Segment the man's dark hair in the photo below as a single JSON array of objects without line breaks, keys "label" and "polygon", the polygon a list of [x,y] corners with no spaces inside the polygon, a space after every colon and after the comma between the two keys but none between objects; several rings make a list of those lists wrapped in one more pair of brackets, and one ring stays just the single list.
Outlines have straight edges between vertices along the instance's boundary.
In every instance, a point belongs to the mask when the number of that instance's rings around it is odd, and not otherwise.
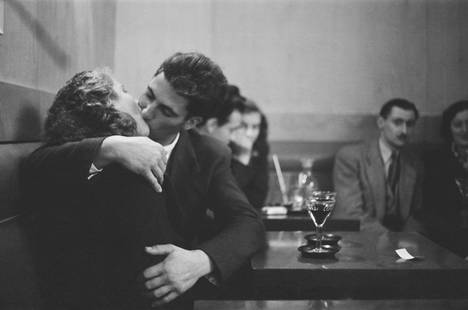
[{"label": "man's dark hair", "polygon": [[199,127],[203,126],[208,118],[216,118],[218,126],[222,126],[228,122],[230,115],[235,111],[239,111],[241,114],[244,108],[244,104],[246,99],[241,95],[238,87],[230,84],[226,84],[223,88],[223,92],[222,101],[216,104],[211,114],[199,124]]},{"label": "man's dark hair", "polygon": [[210,59],[202,54],[193,52],[194,53],[177,53],[171,56],[163,62],[154,75],[156,76],[161,73],[164,73],[165,78],[169,83],[178,95],[182,96],[188,100],[188,116],[198,116],[204,119],[209,118],[218,103],[222,102],[223,88],[227,81],[220,67]]},{"label": "man's dark hair", "polygon": [[411,102],[405,99],[397,98],[388,101],[383,105],[381,109],[379,114],[382,118],[386,119],[389,115],[390,114],[393,107],[397,107],[400,108],[404,110],[410,110],[414,112],[416,121],[419,117],[419,113],[414,103]]},{"label": "man's dark hair", "polygon": [[443,138],[447,143],[451,143],[453,140],[451,129],[451,123],[452,121],[458,113],[463,111],[468,110],[468,100],[462,100],[456,102],[452,104],[443,111],[440,131]]},{"label": "man's dark hair", "polygon": [[114,84],[112,77],[105,73],[96,71],[83,71],[73,76],[58,92],[51,107],[48,112],[45,124],[45,140],[46,144],[59,144],[70,141],[80,140],[84,138],[114,135],[123,135],[130,136],[135,135],[137,126],[135,121],[129,114],[119,111],[113,107],[112,100],[118,98],[113,88]]}]

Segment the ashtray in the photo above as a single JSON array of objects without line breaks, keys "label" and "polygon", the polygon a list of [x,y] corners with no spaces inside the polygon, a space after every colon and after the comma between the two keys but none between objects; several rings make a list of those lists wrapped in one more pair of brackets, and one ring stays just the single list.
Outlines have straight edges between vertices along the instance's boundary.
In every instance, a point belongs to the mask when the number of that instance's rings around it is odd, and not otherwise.
[{"label": "ashtray", "polygon": [[322,248],[319,249],[314,246],[308,245],[303,245],[298,248],[304,258],[333,258],[336,253],[341,249],[341,247],[337,245],[322,245]]},{"label": "ashtray", "polygon": [[[338,235],[329,233],[327,234],[323,234],[322,237],[322,245],[337,245],[338,241],[341,240],[342,237]],[[308,245],[313,246],[315,246],[317,242],[318,244],[319,239],[319,235],[315,233],[311,233],[313,234],[308,234],[303,237],[306,239]]]}]

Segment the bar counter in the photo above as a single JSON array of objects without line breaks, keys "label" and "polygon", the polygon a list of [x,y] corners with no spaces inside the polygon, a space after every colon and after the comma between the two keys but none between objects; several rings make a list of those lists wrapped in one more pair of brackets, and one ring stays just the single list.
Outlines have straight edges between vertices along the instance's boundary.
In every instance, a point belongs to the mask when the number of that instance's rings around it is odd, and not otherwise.
[{"label": "bar counter", "polygon": [[[267,232],[268,248],[254,256],[252,260],[254,299],[391,299],[412,299],[427,298],[431,299],[460,298],[468,298],[468,262],[434,243],[418,233],[386,233],[378,234],[367,232],[352,232],[340,231],[335,233],[343,237],[339,243],[341,250],[332,258],[322,259],[304,258],[297,249],[300,245],[305,244],[304,235],[311,232],[294,232]],[[414,256],[423,256],[421,260],[401,260],[394,251],[399,248],[405,248]]]},{"label": "bar counter", "polygon": [[[308,214],[304,212],[296,212],[296,213],[281,215],[272,215],[262,214],[262,219],[265,225],[266,231],[285,231],[312,230],[316,228]],[[324,227],[324,231],[360,231],[360,222],[356,219],[334,218],[329,218]]]},{"label": "bar counter", "polygon": [[452,300],[423,300],[416,299],[414,300],[294,300],[296,301],[289,300],[285,301],[275,300],[260,300],[240,301],[242,300],[208,301],[203,300],[195,302],[195,310],[216,310],[220,309],[227,310],[281,310],[285,309],[290,310],[379,310],[448,310],[464,310],[468,309],[468,299]]}]

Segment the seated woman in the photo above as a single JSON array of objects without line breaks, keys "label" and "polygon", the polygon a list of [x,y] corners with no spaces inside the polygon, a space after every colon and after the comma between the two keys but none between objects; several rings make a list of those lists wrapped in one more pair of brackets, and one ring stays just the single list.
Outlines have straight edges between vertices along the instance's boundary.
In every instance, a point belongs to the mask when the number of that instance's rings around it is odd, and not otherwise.
[{"label": "seated woman", "polygon": [[254,102],[247,99],[242,110],[242,128],[238,130],[232,135],[230,144],[233,154],[233,158],[231,166],[233,174],[239,185],[246,195],[249,201],[255,208],[260,209],[263,207],[268,191],[268,182],[269,178],[268,167],[268,160],[269,146],[267,140],[267,131],[268,127],[266,118]]},{"label": "seated woman", "polygon": [[423,214],[426,222],[429,237],[459,255],[464,257],[468,256],[468,129],[468,101],[458,101],[449,106],[442,114],[441,133],[445,143],[439,148],[425,155],[425,170]]},{"label": "seated woman", "polygon": [[[109,165],[101,172],[89,178],[72,182],[60,177],[60,171],[51,171],[47,174],[35,172],[27,160],[22,168],[22,187],[26,202],[33,215],[31,235],[34,244],[45,309],[134,309],[149,308],[149,303],[141,292],[136,278],[147,267],[159,262],[162,258],[145,254],[145,246],[166,243],[182,244],[169,223],[165,197],[154,191],[144,179],[118,165]],[[45,146],[59,144],[91,137],[104,137],[112,135],[148,135],[149,129],[142,117],[140,108],[134,98],[128,94],[122,85],[107,73],[95,71],[85,71],[77,74],[59,90],[48,113],[45,126]]]}]

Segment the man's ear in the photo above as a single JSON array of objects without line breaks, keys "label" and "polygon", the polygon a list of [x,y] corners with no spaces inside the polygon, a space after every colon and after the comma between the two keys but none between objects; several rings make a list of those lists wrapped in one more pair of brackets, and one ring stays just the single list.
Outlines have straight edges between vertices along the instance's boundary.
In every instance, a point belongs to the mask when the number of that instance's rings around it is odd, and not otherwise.
[{"label": "man's ear", "polygon": [[381,116],[380,115],[377,119],[377,125],[379,129],[382,129],[384,125],[385,119]]},{"label": "man's ear", "polygon": [[187,130],[194,128],[200,123],[201,123],[202,119],[200,116],[191,116],[185,121],[184,125],[184,129]]},{"label": "man's ear", "polygon": [[218,126],[218,123],[216,118],[210,118],[206,121],[205,125],[207,132],[211,134]]}]

